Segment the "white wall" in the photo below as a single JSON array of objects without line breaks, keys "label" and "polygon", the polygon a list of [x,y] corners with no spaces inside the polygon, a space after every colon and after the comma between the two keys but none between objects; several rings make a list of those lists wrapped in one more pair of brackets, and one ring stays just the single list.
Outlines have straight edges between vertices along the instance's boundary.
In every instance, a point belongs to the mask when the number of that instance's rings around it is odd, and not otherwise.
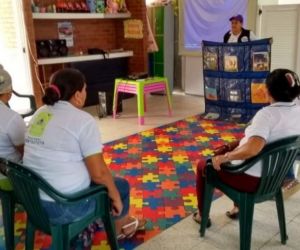
[{"label": "white wall", "polygon": [[300,49],[300,5],[276,5],[272,6],[261,6],[262,13],[259,17],[260,20],[258,21],[257,34],[261,37],[273,37],[272,54],[272,70],[278,68],[287,68],[297,72],[298,74],[300,71],[300,59],[299,55]]},{"label": "white wall", "polygon": [[204,95],[203,74],[203,67],[202,56],[183,56],[182,59],[182,77],[183,87],[186,94],[197,95],[203,96]]},{"label": "white wall", "polygon": [[[258,5],[277,5],[278,4],[280,0],[258,0]],[[285,1],[287,0],[282,0]]]},{"label": "white wall", "polygon": [[279,0],[279,4],[281,5],[288,4],[300,4],[300,0]]},{"label": "white wall", "polygon": [[278,5],[294,4],[300,4],[300,0],[258,0],[258,5],[276,5],[280,4]]}]

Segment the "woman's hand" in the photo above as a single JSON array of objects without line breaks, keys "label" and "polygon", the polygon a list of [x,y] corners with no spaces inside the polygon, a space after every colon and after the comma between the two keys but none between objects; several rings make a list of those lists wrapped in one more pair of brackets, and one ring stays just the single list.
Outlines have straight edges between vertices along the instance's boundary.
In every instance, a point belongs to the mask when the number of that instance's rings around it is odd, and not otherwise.
[{"label": "woman's hand", "polygon": [[113,216],[120,216],[123,210],[123,206],[122,202],[120,198],[118,198],[113,200],[112,201],[112,210]]},{"label": "woman's hand", "polygon": [[221,165],[224,163],[228,162],[227,156],[226,158],[225,155],[219,155],[212,158],[212,160],[213,166],[215,170],[220,171],[221,169]]}]

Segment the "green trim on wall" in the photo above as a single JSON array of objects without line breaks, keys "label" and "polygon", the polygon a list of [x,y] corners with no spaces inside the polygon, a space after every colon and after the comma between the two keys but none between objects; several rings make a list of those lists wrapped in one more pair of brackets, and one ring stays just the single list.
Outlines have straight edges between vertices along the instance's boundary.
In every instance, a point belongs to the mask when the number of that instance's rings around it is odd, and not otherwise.
[{"label": "green trim on wall", "polygon": [[165,13],[164,15],[165,10],[164,7],[159,7],[155,8],[155,39],[156,39],[159,50],[158,52],[154,53],[154,75],[157,76],[164,76],[164,17]]}]

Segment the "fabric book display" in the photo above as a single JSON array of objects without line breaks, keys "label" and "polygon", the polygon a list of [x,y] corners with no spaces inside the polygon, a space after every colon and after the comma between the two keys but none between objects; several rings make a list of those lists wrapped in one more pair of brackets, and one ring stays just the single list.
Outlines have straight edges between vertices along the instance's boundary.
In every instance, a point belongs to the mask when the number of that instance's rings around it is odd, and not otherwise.
[{"label": "fabric book display", "polygon": [[204,117],[208,119],[214,119],[227,120],[241,122],[247,122],[252,119],[256,112],[264,106],[268,105],[268,99],[265,81],[267,76],[270,71],[271,59],[271,49],[272,39],[269,38],[250,42],[238,43],[220,43],[207,41],[203,41],[202,47],[203,57],[204,93],[205,93],[205,112]]}]

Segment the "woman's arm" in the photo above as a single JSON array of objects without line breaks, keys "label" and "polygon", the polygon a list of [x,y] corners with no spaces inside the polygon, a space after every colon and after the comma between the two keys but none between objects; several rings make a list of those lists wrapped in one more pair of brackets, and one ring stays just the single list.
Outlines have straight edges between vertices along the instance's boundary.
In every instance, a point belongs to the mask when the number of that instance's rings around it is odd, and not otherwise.
[{"label": "woman's arm", "polygon": [[104,161],[102,153],[99,153],[85,158],[85,163],[89,172],[90,175],[93,182],[97,184],[101,184],[107,187],[109,196],[111,198],[115,212],[115,215],[120,215],[122,211],[123,207],[121,200],[120,195],[117,189],[112,175],[110,171],[107,167],[105,162]]},{"label": "woman's arm", "polygon": [[231,142],[219,147],[214,150],[214,156],[221,155],[222,155],[228,152],[233,151],[237,146],[238,148],[238,146],[240,142],[238,139],[237,141],[235,141]]},{"label": "woman's arm", "polygon": [[213,165],[216,170],[221,170],[221,164],[231,161],[236,160],[246,160],[255,156],[259,154],[266,144],[266,142],[262,137],[256,136],[252,136],[254,137],[250,137],[246,143],[232,151],[225,154],[216,156],[212,158]]}]

